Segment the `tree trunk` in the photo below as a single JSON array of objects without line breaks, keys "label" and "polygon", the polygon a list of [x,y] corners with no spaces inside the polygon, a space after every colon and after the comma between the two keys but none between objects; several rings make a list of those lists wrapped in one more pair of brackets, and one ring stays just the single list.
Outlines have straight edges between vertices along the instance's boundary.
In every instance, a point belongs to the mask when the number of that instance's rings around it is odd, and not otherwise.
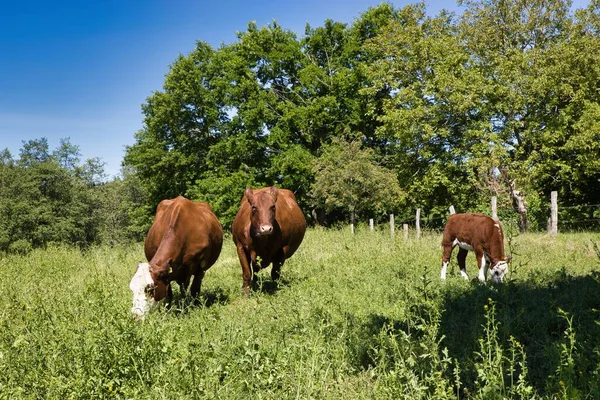
[{"label": "tree trunk", "polygon": [[518,226],[521,233],[528,231],[529,225],[527,215],[527,209],[524,197],[520,191],[514,189],[514,183],[511,183],[511,189],[510,193],[511,195],[513,208],[519,215],[519,221]]}]

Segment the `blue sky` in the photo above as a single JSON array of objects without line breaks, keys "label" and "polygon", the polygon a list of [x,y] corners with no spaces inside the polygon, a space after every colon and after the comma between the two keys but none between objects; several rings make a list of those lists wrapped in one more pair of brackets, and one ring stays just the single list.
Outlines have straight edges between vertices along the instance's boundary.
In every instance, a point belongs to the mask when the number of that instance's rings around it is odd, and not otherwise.
[{"label": "blue sky", "polygon": [[[350,23],[369,7],[381,4],[376,0],[304,0],[300,1],[236,0],[209,1],[175,0],[29,1],[4,1],[0,15],[0,149],[8,148],[16,159],[24,141],[47,137],[51,151],[57,147],[60,138],[70,138],[71,143],[80,147],[83,159],[99,157],[106,163],[105,170],[110,177],[118,174],[126,145],[133,145],[135,132],[142,127],[141,106],[153,91],[161,90],[169,65],[180,55],[192,51],[197,40],[206,41],[214,47],[235,41],[235,31],[244,31],[249,21],[256,21],[260,27],[275,20],[283,27],[302,34],[307,23],[314,27],[321,26],[325,19]],[[455,1],[426,0],[428,14],[435,15],[443,8],[459,11]],[[416,1],[390,1],[398,8]],[[574,6],[583,7],[589,2],[577,0]]]}]

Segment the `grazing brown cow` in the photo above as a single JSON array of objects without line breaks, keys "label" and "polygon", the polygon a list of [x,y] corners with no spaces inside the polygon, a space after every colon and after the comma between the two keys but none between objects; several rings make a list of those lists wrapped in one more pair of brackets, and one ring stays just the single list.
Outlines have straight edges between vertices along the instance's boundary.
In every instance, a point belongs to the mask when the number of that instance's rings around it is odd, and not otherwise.
[{"label": "grazing brown cow", "polygon": [[[255,190],[247,188],[242,199],[239,210],[233,222],[232,233],[242,268],[243,282],[243,289],[248,295],[251,278],[253,274],[266,267],[272,262],[271,276],[274,281],[280,277],[280,269],[286,259],[292,256],[302,242],[306,228],[306,221],[293,193],[286,189],[278,189],[274,186]],[[260,266],[257,261],[258,256],[260,260]]]},{"label": "grazing brown cow", "polygon": [[445,281],[447,267],[449,263],[453,248],[458,245],[460,249],[457,258],[462,276],[467,279],[465,260],[469,250],[474,251],[476,256],[479,272],[478,279],[485,282],[488,266],[492,265],[490,271],[494,283],[501,283],[508,270],[508,262],[511,258],[504,255],[504,238],[501,223],[485,215],[472,213],[450,215],[446,224],[443,235],[442,243],[443,249],[441,279]]},{"label": "grazing brown cow", "polygon": [[[208,204],[193,202],[180,196],[171,200],[164,200],[159,203],[154,220],[145,240],[145,253],[148,263],[139,263],[138,268],[130,284],[130,288],[134,292],[132,312],[136,315],[142,317],[150,310],[155,303],[167,296],[168,302],[172,297],[171,281],[179,283],[182,293],[186,291],[192,276],[194,276],[189,293],[194,297],[198,295],[205,271],[213,265],[221,252],[223,237],[222,226]],[[148,293],[151,298],[147,298]]]}]

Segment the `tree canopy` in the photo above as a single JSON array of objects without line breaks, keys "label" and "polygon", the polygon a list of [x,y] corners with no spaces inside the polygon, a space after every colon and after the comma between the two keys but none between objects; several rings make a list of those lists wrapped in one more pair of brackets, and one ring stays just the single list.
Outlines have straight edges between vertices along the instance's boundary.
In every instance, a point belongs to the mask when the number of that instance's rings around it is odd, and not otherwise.
[{"label": "tree canopy", "polygon": [[[586,8],[572,12],[569,0],[502,1],[498,0],[459,0],[465,11],[459,15],[444,11],[429,17],[423,2],[398,9],[387,3],[367,9],[349,25],[324,18],[322,26],[307,26],[302,37],[273,21],[264,27],[250,22],[233,43],[214,48],[200,39],[187,55],[179,55],[171,65],[161,90],[154,91],[143,105],[143,126],[127,150],[123,163],[126,179],[106,183],[100,159],[81,161],[78,147],[65,140],[52,152],[44,138],[25,142],[17,161],[6,150],[2,153],[0,198],[12,200],[0,202],[0,250],[21,239],[34,246],[56,240],[80,243],[123,240],[115,230],[107,229],[117,221],[127,228],[127,238],[143,235],[160,200],[180,195],[210,203],[226,229],[230,226],[245,188],[275,185],[293,190],[306,216],[329,213],[329,220],[376,217],[383,212],[393,212],[403,218],[412,215],[416,206],[431,214],[444,214],[450,204],[461,210],[481,210],[492,194],[498,196],[500,206],[509,207],[517,198],[529,207],[532,228],[544,228],[548,214],[542,200],[557,190],[563,205],[600,204],[600,28],[600,0],[592,0]],[[378,177],[386,187],[380,187],[369,177]],[[92,211],[103,203],[102,213]],[[119,195],[128,199],[119,206]]]},{"label": "tree canopy", "polygon": [[[462,15],[445,12],[429,17],[422,2],[397,9],[386,3],[367,10],[350,25],[326,19],[322,27],[307,26],[302,38],[274,22],[262,28],[251,22],[235,41],[215,49],[201,41],[189,54],[177,57],[166,77],[163,90],[155,92],[144,105],[145,125],[127,151],[124,163],[131,167],[147,190],[149,205],[179,194],[210,202],[226,226],[231,222],[245,186],[279,185],[294,191],[306,213],[313,209],[331,209],[312,165],[320,165],[322,173],[332,161],[329,145],[345,140],[370,154],[369,160],[358,158],[354,162],[380,166],[394,174],[403,194],[393,204],[397,215],[418,206],[437,213],[453,204],[467,211],[489,201],[489,194],[498,195],[504,204],[511,204],[510,191],[518,189],[533,208],[554,189],[569,203],[599,203],[600,196],[596,188],[600,177],[599,102],[597,86],[600,70],[599,3],[593,0],[588,7],[571,14],[569,0],[517,1],[476,0],[459,2],[466,9]],[[372,215],[375,210],[365,206],[355,211]],[[542,210],[533,210],[539,224],[543,224]]]}]

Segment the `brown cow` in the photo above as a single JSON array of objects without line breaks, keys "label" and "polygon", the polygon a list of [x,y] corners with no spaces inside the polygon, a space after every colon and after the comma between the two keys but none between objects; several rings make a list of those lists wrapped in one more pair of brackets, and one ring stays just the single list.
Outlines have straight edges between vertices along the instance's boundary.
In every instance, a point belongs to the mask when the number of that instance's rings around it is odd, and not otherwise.
[{"label": "brown cow", "polygon": [[501,283],[508,270],[508,262],[511,258],[504,255],[504,238],[501,223],[485,215],[472,213],[464,214],[454,214],[449,217],[444,230],[442,242],[443,249],[441,279],[446,280],[446,271],[449,264],[453,248],[458,245],[460,249],[457,258],[462,276],[467,279],[465,260],[469,250],[474,251],[476,256],[479,272],[478,279],[485,282],[488,266],[492,265],[490,271],[494,283]]},{"label": "brown cow", "polygon": [[[274,186],[255,190],[247,188],[242,199],[239,210],[233,222],[232,233],[242,268],[243,282],[243,289],[248,295],[251,278],[253,274],[266,267],[272,262],[271,276],[274,281],[280,277],[280,269],[286,259],[292,256],[302,242],[306,228],[306,221],[293,193],[286,189],[278,189]],[[257,261],[258,256],[260,260],[260,266]]]},{"label": "brown cow", "polygon": [[[145,253],[148,263],[139,263],[137,271],[130,284],[130,288],[134,292],[132,312],[136,315],[142,317],[150,310],[155,303],[166,297],[169,302],[172,297],[171,281],[179,283],[182,293],[186,291],[192,276],[194,276],[189,292],[194,298],[198,295],[205,271],[213,265],[221,252],[223,237],[222,226],[207,203],[197,203],[180,196],[171,200],[164,200],[159,203],[154,220],[145,240]],[[151,300],[145,295],[150,294]]]}]

